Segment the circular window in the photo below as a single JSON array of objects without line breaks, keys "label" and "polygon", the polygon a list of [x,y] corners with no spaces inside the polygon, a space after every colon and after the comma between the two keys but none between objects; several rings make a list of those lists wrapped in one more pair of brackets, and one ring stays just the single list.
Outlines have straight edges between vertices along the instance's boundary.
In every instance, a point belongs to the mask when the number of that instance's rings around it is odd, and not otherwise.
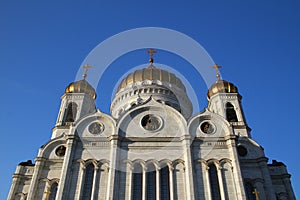
[{"label": "circular window", "polygon": [[154,115],[150,114],[145,116],[144,116],[141,121],[141,124],[143,128],[150,131],[154,131],[159,129],[161,127],[162,123],[160,118]]},{"label": "circular window", "polygon": [[237,147],[237,149],[239,156],[243,156],[242,157],[247,155],[247,150],[244,146],[240,145]]},{"label": "circular window", "polygon": [[66,147],[62,145],[58,147],[57,147],[55,151],[55,154],[60,157],[63,157],[65,155]]},{"label": "circular window", "polygon": [[208,122],[203,122],[200,126],[201,131],[206,134],[211,134],[215,132],[215,128],[214,125]]},{"label": "circular window", "polygon": [[91,124],[90,124],[88,128],[88,129],[90,133],[95,135],[98,134],[102,133],[104,130],[104,125],[101,123],[95,122]]}]

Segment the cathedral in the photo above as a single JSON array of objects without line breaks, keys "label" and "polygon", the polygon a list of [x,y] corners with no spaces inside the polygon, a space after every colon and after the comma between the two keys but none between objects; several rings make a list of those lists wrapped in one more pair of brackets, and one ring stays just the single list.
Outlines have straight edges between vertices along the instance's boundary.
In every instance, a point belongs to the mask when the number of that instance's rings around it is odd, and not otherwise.
[{"label": "cathedral", "polygon": [[[96,90],[88,83],[86,71],[82,80],[76,81],[67,86],[64,93],[61,97],[61,104],[51,138],[39,148],[37,156],[33,161],[29,160],[18,164],[13,175],[8,200],[135,200],[296,200],[290,181],[291,176],[287,171],[285,164],[274,160],[270,163],[264,153],[264,149],[251,137],[250,129],[247,125],[241,102],[242,98],[236,86],[232,83],[221,79],[219,72],[220,66],[213,65],[217,72],[216,82],[210,87],[207,93],[208,106],[201,112],[192,115],[193,107],[184,84],[176,75],[153,64],[153,59],[151,53],[149,67],[130,72],[120,83],[110,107],[110,114],[102,112],[95,106]],[[87,72],[89,66],[84,66]]]}]

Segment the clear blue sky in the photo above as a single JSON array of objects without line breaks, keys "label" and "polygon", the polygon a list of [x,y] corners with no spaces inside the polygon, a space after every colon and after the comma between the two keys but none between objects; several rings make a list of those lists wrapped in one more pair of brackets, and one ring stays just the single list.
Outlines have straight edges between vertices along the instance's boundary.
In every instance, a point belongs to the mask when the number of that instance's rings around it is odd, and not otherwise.
[{"label": "clear blue sky", "polygon": [[[0,116],[1,130],[0,199],[6,199],[11,183],[11,176],[19,162],[35,158],[39,147],[49,140],[58,113],[60,98],[68,84],[73,81],[79,66],[90,51],[102,41],[115,34],[132,28],[153,26],[173,29],[186,34],[203,45],[215,62],[223,66],[222,73],[223,78],[236,84],[243,98],[243,105],[248,124],[252,129],[252,137],[262,145],[268,158],[284,162],[292,176],[292,182],[296,195],[300,198],[300,165],[298,149],[300,137],[299,126],[299,96],[299,82],[300,2],[296,0],[283,0],[207,1],[92,1],[5,1],[1,0],[0,5],[0,34],[1,96],[0,101],[1,109]],[[121,57],[106,71],[108,77],[112,74],[121,75],[129,69],[145,62],[148,58],[141,50]],[[98,87],[97,107],[108,114],[111,95],[101,91],[110,91],[115,79],[107,78],[107,81]],[[175,68],[184,74],[192,73],[192,68],[175,56],[163,52],[156,56],[157,60]],[[206,89],[200,87],[197,92],[202,109],[206,104]]]}]

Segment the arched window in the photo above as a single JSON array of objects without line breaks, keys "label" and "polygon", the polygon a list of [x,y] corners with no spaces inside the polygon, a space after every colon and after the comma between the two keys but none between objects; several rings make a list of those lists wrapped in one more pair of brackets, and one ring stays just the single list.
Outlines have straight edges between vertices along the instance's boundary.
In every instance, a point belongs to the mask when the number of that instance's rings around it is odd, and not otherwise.
[{"label": "arched window", "polygon": [[207,167],[209,167],[209,177],[211,193],[211,199],[214,200],[219,200],[221,199],[220,192],[218,177],[217,170],[216,166],[213,164],[211,164]]},{"label": "arched window", "polygon": [[85,176],[83,188],[82,195],[82,200],[89,200],[91,199],[93,183],[94,175],[94,166],[91,162],[86,168],[85,172]]},{"label": "arched window", "polygon": [[51,186],[49,200],[55,200],[56,198],[57,191],[58,185],[55,181]]},{"label": "arched window", "polygon": [[168,166],[163,167],[160,171],[160,198],[163,200],[169,200],[170,198],[170,192],[169,185],[170,187],[169,180],[169,170]]},{"label": "arched window", "polygon": [[252,184],[250,182],[246,182],[245,184],[245,188],[246,192],[247,200],[255,200],[256,198],[254,193],[252,192],[254,192],[254,188]]},{"label": "arched window", "polygon": [[135,164],[137,165],[134,165],[134,170],[132,176],[132,186],[133,184],[132,193],[132,200],[141,200],[142,198],[142,182],[143,184],[142,170],[141,166],[139,164]]},{"label": "arched window", "polygon": [[152,163],[151,165],[148,165],[147,168],[148,170],[146,174],[147,186],[147,200],[155,200],[156,198],[156,172],[155,168]]},{"label": "arched window", "polygon": [[238,121],[235,109],[233,105],[231,103],[227,102],[226,105],[226,117],[229,122],[236,122]]},{"label": "arched window", "polygon": [[77,112],[77,107],[78,107],[76,103],[72,102],[71,104],[70,102],[67,108],[65,120],[65,122],[74,122],[75,120],[75,119]]}]

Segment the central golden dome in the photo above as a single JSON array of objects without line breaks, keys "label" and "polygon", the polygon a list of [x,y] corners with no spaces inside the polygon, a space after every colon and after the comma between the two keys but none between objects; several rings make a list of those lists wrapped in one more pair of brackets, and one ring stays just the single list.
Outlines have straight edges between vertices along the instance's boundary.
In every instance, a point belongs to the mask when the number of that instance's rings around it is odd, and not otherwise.
[{"label": "central golden dome", "polygon": [[144,81],[149,80],[153,80],[157,81],[170,83],[172,85],[176,86],[186,92],[186,88],[185,87],[179,78],[177,78],[174,74],[164,70],[157,68],[151,64],[149,67],[142,69],[137,70],[133,72],[128,75],[123,79],[118,87],[117,92],[117,93],[122,89],[129,85],[131,85],[135,83]]}]

